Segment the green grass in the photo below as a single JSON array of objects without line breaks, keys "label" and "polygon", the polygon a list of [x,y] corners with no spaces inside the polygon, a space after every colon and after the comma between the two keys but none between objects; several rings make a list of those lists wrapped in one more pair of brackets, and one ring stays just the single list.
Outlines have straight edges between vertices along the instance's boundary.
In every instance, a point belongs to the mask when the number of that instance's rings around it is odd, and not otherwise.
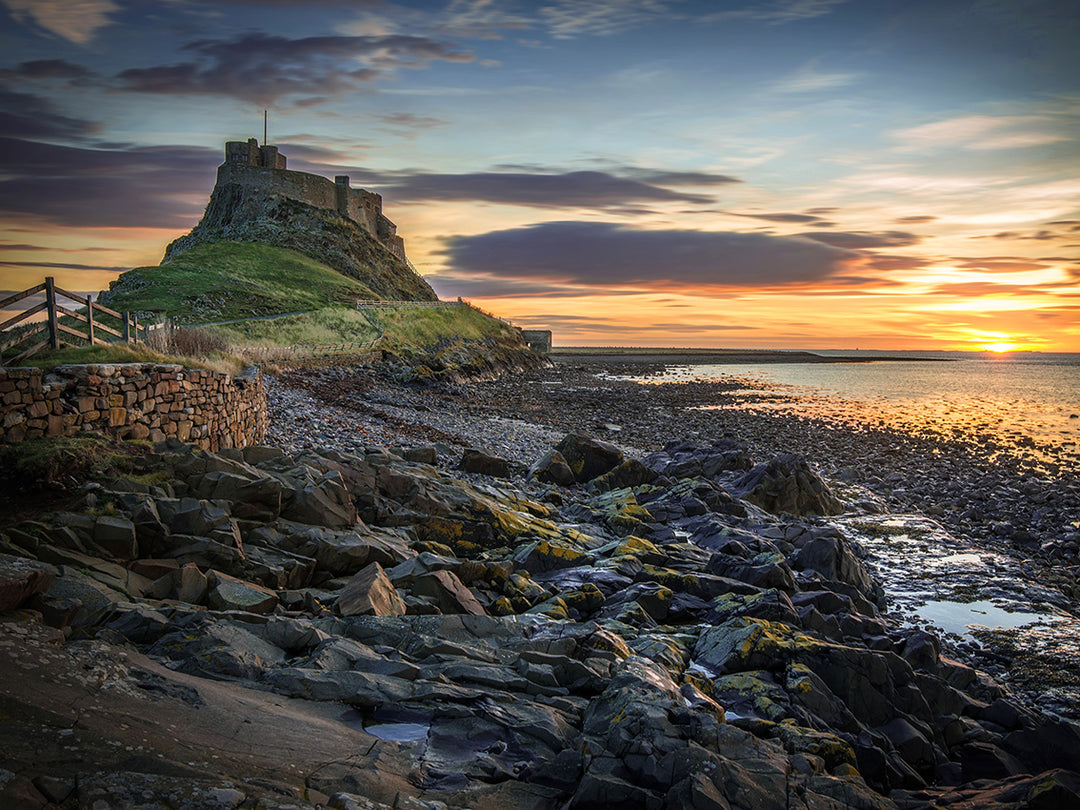
[{"label": "green grass", "polygon": [[511,327],[474,309],[464,306],[450,306],[433,308],[405,308],[383,311],[379,316],[385,324],[387,348],[404,347],[421,347],[433,344],[444,338],[462,338],[468,340],[479,340],[491,337],[509,337],[515,333]]},{"label": "green grass", "polygon": [[237,346],[268,346],[301,344],[314,345],[326,345],[345,342],[366,342],[379,336],[379,329],[363,314],[352,308],[328,308],[313,312],[261,321],[252,321],[204,328]]},{"label": "green grass", "polygon": [[367,286],[295,251],[259,243],[215,242],[194,246],[162,266],[137,268],[124,274],[102,298],[102,303],[116,310],[162,313],[181,323],[200,323],[319,309],[350,304],[357,298],[375,297]]},{"label": "green grass", "polygon": [[87,434],[74,437],[44,438],[28,440],[9,445],[0,445],[0,464],[4,477],[23,483],[45,482],[54,481],[63,476],[83,477],[92,470],[117,469],[131,469],[132,457],[148,452],[148,446],[135,442],[120,443],[98,435]]},{"label": "green grass", "polygon": [[[299,359],[325,353],[349,353],[380,337],[377,347],[407,357],[446,341],[499,339],[516,344],[516,332],[505,324],[469,306],[404,307],[356,311],[355,299],[375,297],[367,286],[297,252],[260,243],[218,242],[196,245],[162,266],[138,268],[123,274],[101,298],[101,304],[119,311],[165,315],[179,324],[237,321],[187,330],[193,338],[199,332],[219,345],[199,350],[182,341],[133,346],[114,345],[70,348],[37,354],[28,362],[46,369],[65,364],[143,362],[170,363],[238,374],[244,362],[232,354],[259,347],[271,353],[247,353],[258,361]],[[249,320],[266,316],[283,316],[264,320]]]},{"label": "green grass", "polygon": [[236,374],[242,371],[244,364],[240,359],[221,353],[206,357],[162,354],[143,345],[110,344],[78,347],[64,347],[57,351],[44,350],[23,362],[28,365],[48,370],[64,365],[92,364],[144,363],[177,364],[191,368],[200,368]]},{"label": "green grass", "polygon": [[346,343],[362,343],[373,340],[384,331],[379,347],[397,352],[420,348],[451,338],[476,339],[512,335],[511,327],[466,306],[406,307],[381,309],[371,315],[351,308],[329,308],[314,312],[262,321],[253,321],[205,328],[240,347],[260,346],[327,345]]}]

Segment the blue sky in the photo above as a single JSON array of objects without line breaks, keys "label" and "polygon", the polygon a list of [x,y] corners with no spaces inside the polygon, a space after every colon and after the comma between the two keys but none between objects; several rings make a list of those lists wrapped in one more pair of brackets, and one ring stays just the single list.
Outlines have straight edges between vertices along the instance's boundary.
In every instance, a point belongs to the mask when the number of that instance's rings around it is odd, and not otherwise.
[{"label": "blue sky", "polygon": [[1066,2],[779,0],[761,3],[660,0],[380,2],[373,0],[250,1],[0,0],[0,211],[0,289],[21,289],[50,272],[68,289],[98,290],[125,268],[157,261],[165,244],[195,225],[211,188],[223,141],[261,135],[262,109],[270,108],[270,136],[298,170],[352,175],[354,185],[380,191],[416,265],[444,297],[463,295],[523,325],[552,327],[560,344],[957,348],[997,344],[1080,351],[1079,282],[1080,166],[1076,141],[1080,116],[1080,15]]}]

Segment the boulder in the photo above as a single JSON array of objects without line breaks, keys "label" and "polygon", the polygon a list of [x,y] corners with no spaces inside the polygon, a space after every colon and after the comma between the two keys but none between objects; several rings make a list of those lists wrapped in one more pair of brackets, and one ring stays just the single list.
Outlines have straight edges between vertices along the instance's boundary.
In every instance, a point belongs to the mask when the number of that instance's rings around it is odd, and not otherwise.
[{"label": "boulder", "polygon": [[411,589],[414,595],[432,598],[443,614],[458,614],[487,615],[483,606],[455,574],[447,570],[438,570],[413,579]]},{"label": "boulder", "polygon": [[373,562],[352,577],[338,598],[336,604],[336,610],[341,616],[364,615],[387,616],[397,616],[404,615],[406,610],[405,605],[386,573],[377,562]]},{"label": "boulder", "polygon": [[475,448],[465,448],[458,469],[468,473],[480,474],[503,478],[508,478],[510,474],[510,466],[507,460],[481,449]]},{"label": "boulder", "polygon": [[285,504],[281,513],[282,517],[296,522],[335,528],[346,528],[354,525],[357,520],[356,508],[340,473],[334,470],[317,477],[311,476],[303,476],[291,482],[291,487],[284,491]]},{"label": "boulder", "polygon": [[625,460],[622,451],[610,443],[594,439],[578,434],[571,433],[564,437],[555,448],[563,457],[566,463],[574,475],[575,480],[580,483],[588,482],[620,465]]},{"label": "boulder", "polygon": [[644,463],[658,473],[675,479],[702,477],[711,480],[723,472],[747,470],[751,468],[752,463],[745,447],[731,439],[721,438],[709,445],[705,445],[690,441],[677,440],[666,444],[662,450],[645,457]]},{"label": "boulder", "polygon": [[217,610],[237,610],[260,614],[267,614],[273,611],[278,602],[278,595],[270,589],[213,570],[208,573],[208,591],[207,602],[210,607]]},{"label": "boulder", "polygon": [[790,558],[791,567],[799,571],[812,570],[822,575],[826,580],[851,585],[865,595],[873,597],[875,593],[875,587],[869,573],[860,560],[856,558],[843,538],[839,534],[815,537],[804,543]]},{"label": "boulder", "polygon": [[134,523],[126,518],[110,516],[100,516],[95,523],[93,534],[94,544],[111,556],[120,560],[134,560],[138,555],[138,548],[136,540],[136,528]]},{"label": "boulder", "polygon": [[608,471],[592,479],[589,486],[592,491],[602,492],[652,483],[659,476],[656,472],[637,459],[630,458]]},{"label": "boulder", "polygon": [[815,515],[837,515],[844,511],[843,506],[820,476],[812,470],[806,460],[793,454],[782,454],[765,463],[758,464],[735,482],[731,488],[732,494],[774,514]]},{"label": "boulder", "polygon": [[563,486],[570,486],[576,482],[574,474],[563,455],[557,450],[551,449],[529,468],[528,477],[544,483],[551,483]]},{"label": "boulder", "polygon": [[31,596],[48,590],[58,573],[56,568],[51,565],[5,554],[0,554],[0,612],[16,609]]}]

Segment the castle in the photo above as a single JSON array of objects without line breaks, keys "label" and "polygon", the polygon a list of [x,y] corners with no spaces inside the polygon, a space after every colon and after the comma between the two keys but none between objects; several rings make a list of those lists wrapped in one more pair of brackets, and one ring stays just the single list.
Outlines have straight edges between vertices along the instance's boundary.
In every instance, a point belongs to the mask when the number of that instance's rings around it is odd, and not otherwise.
[{"label": "castle", "polygon": [[383,215],[381,195],[361,189],[352,189],[348,175],[337,175],[333,182],[322,176],[286,169],[287,159],[276,146],[260,145],[254,137],[245,142],[235,141],[226,142],[224,163],[218,168],[217,182],[219,187],[232,184],[259,194],[282,196],[316,207],[335,211],[363,228],[387,249],[402,260],[407,262],[403,239],[396,234],[396,224]]}]

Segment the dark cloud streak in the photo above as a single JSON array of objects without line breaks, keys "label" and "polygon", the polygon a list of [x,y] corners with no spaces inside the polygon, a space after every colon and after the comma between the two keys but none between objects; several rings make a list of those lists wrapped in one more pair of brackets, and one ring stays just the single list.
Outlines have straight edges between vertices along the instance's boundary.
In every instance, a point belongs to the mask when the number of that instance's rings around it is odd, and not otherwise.
[{"label": "dark cloud streak", "polygon": [[[403,67],[422,67],[434,60],[461,62],[473,61],[474,57],[450,44],[425,37],[400,35],[376,36],[318,36],[295,39],[259,33],[250,33],[231,39],[204,39],[189,43],[181,49],[195,54],[195,60],[168,65],[125,69],[116,76],[122,90],[158,94],[226,96],[263,104],[297,94],[307,99],[332,96],[357,89],[382,75]],[[351,60],[358,66],[347,68]]]},{"label": "dark cloud streak", "polygon": [[109,150],[63,146],[9,138],[0,138],[0,214],[39,217],[57,225],[77,227],[141,227],[186,228],[195,224],[213,185],[213,167],[217,161],[217,151],[187,146],[135,147]]},{"label": "dark cloud streak", "polygon": [[459,273],[481,273],[492,277],[611,287],[760,287],[795,285],[822,281],[841,272],[847,262],[860,258],[858,253],[808,240],[755,233],[636,229],[615,223],[595,222],[555,222],[449,240],[446,249],[452,268]]}]

